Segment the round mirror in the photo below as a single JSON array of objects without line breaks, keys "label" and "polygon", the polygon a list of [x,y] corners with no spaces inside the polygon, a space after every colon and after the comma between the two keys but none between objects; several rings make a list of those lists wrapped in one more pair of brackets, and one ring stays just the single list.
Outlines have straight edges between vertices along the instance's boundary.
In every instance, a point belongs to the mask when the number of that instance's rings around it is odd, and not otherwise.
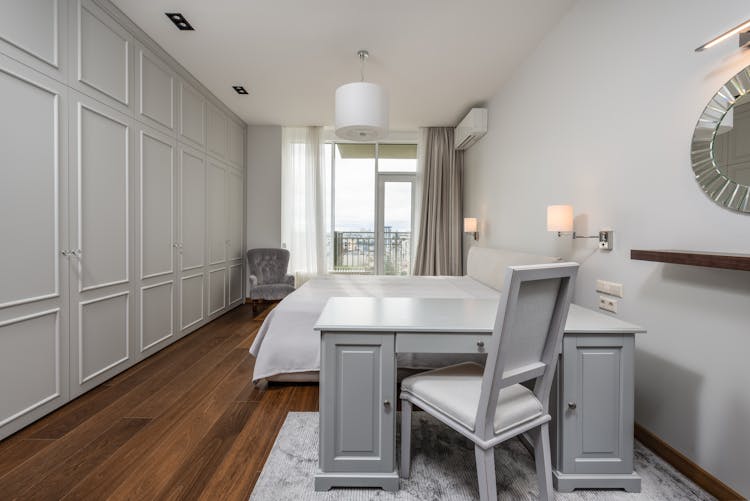
[{"label": "round mirror", "polygon": [[718,204],[736,211],[750,213],[750,65],[730,79],[713,97],[704,110],[696,125],[693,137],[691,154],[693,170],[696,180],[706,194]]}]

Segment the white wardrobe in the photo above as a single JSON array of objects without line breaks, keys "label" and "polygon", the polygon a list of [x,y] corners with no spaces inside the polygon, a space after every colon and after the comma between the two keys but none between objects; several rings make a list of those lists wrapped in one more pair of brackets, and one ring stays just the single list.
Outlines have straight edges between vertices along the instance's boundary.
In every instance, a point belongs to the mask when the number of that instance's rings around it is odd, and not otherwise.
[{"label": "white wardrobe", "polygon": [[106,0],[2,0],[0,18],[0,367],[0,439],[140,361],[244,301],[244,124]]}]

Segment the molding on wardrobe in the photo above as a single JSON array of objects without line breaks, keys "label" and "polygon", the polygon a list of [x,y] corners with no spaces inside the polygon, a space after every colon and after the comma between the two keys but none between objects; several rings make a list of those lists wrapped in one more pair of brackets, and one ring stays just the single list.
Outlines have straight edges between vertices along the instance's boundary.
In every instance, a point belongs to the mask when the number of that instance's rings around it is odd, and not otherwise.
[{"label": "molding on wardrobe", "polygon": [[720,500],[734,501],[747,499],[701,467],[686,456],[656,435],[636,422],[634,428],[634,437],[676,469],[710,494]]}]

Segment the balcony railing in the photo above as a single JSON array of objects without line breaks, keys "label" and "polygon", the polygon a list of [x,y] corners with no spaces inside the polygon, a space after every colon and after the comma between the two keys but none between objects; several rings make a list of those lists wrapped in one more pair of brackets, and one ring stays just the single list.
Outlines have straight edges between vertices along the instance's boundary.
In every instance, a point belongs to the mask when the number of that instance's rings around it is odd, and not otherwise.
[{"label": "balcony railing", "polygon": [[[337,273],[370,274],[375,273],[376,255],[376,241],[374,232],[356,232],[344,231],[342,232],[334,232],[333,251],[333,271]],[[384,232],[383,250],[384,254],[383,259],[384,268],[383,275],[409,275],[411,267],[411,251],[410,247],[411,239],[411,232],[388,231]]]}]

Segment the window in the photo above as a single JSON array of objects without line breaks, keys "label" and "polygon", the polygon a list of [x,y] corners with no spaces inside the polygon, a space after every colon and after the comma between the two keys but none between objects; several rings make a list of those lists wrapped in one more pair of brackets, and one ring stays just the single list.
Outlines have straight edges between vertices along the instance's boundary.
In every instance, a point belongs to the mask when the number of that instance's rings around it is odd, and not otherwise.
[{"label": "window", "polygon": [[411,260],[413,217],[413,205],[417,163],[416,144],[329,143],[326,150],[326,159],[331,164],[331,177],[329,255],[329,271],[337,273],[407,275],[411,272]]}]

